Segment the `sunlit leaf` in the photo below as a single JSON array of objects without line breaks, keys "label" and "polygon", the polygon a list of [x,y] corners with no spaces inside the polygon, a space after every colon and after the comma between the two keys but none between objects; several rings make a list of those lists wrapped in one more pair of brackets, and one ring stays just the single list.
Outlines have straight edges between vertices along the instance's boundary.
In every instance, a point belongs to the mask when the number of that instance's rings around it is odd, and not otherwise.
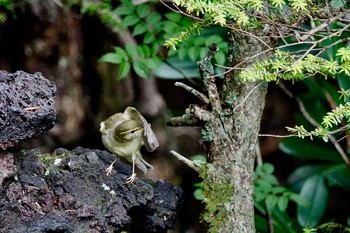
[{"label": "sunlit leaf", "polygon": [[127,62],[123,62],[119,65],[118,78],[118,79],[122,79],[129,74],[130,70],[130,68],[131,68],[129,63]]},{"label": "sunlit leaf", "polygon": [[139,60],[140,61],[134,61],[133,64],[133,68],[137,75],[143,78],[149,78],[150,76],[150,70],[147,66],[143,61]]},{"label": "sunlit leaf", "polygon": [[114,64],[118,64],[121,63],[123,59],[122,58],[119,54],[115,53],[107,53],[103,55],[99,60],[101,62],[106,62]]},{"label": "sunlit leaf", "polygon": [[127,53],[130,57],[132,61],[135,61],[138,57],[139,56],[138,51],[136,46],[131,44],[127,44],[125,47],[125,49]]}]

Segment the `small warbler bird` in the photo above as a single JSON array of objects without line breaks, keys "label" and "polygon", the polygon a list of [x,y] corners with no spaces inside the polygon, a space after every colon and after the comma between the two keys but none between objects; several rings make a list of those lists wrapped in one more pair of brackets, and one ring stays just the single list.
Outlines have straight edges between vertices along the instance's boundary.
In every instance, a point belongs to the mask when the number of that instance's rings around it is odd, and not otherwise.
[{"label": "small warbler bird", "polygon": [[[127,107],[123,113],[117,113],[100,123],[101,138],[104,146],[111,152],[118,155],[123,158],[132,163],[132,174],[126,181],[126,183],[133,183],[136,176],[135,169],[135,165],[142,171],[145,173],[150,169],[154,168],[143,159],[140,150],[143,145],[146,147],[147,151],[152,152],[160,145],[150,125],[140,113],[134,107]],[[111,174],[115,160],[114,160],[110,166],[106,170],[107,175]]]}]

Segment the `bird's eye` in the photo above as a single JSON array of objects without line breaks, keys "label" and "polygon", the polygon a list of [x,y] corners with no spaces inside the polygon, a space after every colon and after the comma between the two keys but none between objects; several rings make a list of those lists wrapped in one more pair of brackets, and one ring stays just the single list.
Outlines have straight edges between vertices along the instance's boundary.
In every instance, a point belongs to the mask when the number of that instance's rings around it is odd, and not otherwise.
[{"label": "bird's eye", "polygon": [[131,129],[130,133],[133,134],[136,132],[136,129],[132,130]]}]

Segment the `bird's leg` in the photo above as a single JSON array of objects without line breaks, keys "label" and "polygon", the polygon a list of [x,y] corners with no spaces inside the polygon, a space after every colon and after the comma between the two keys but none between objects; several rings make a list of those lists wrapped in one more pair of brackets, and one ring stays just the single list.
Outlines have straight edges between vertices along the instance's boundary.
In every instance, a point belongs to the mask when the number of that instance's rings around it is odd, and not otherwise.
[{"label": "bird's leg", "polygon": [[135,156],[137,155],[133,154],[132,157],[132,175],[128,178],[127,178],[125,183],[128,184],[132,184],[136,176],[135,169]]},{"label": "bird's leg", "polygon": [[115,159],[108,168],[105,169],[106,175],[109,176],[112,172],[114,163],[115,163],[117,159]]}]

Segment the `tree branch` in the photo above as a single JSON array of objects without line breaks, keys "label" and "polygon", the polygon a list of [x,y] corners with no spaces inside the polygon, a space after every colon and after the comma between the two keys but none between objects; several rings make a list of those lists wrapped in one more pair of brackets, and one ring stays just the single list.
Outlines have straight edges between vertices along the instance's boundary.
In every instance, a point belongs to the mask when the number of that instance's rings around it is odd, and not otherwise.
[{"label": "tree branch", "polygon": [[218,49],[216,45],[217,44],[212,44],[208,52],[204,58],[200,61],[198,63],[201,75],[203,79],[203,82],[206,87],[208,91],[209,102],[210,102],[212,108],[218,112],[222,110],[220,99],[215,81],[215,77],[214,70],[212,63],[211,63],[214,56],[217,53]]}]

